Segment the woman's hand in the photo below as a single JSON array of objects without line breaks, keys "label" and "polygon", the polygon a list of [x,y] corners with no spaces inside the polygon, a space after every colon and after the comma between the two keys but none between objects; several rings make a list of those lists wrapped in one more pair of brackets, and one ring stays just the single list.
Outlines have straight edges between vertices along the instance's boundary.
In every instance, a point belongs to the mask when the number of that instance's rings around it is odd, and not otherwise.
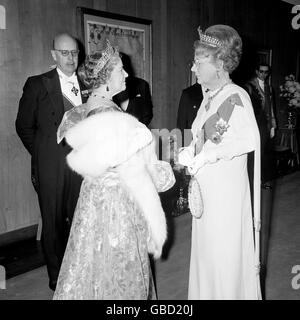
[{"label": "woman's hand", "polygon": [[190,148],[182,148],[179,150],[178,157],[178,164],[188,167],[190,166],[193,159],[193,155]]},{"label": "woman's hand", "polygon": [[194,157],[188,169],[191,175],[196,175],[201,168],[208,163],[215,163],[218,159],[217,160],[217,155],[215,150],[206,149],[204,152],[204,150]]},{"label": "woman's hand", "polygon": [[190,165],[189,167],[188,165],[188,169],[191,175],[196,175],[199,170],[207,163],[207,161],[205,157],[203,152],[200,152],[199,154],[194,157]]}]

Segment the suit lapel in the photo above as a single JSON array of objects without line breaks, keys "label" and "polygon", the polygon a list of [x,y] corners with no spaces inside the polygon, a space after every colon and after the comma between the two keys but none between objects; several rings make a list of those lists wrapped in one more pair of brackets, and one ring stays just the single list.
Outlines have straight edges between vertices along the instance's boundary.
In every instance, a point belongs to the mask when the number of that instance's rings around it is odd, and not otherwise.
[{"label": "suit lapel", "polygon": [[265,83],[265,94],[268,98],[270,96],[271,92],[269,84],[266,82]]},{"label": "suit lapel", "polygon": [[126,111],[128,113],[130,113],[134,111],[134,105],[133,101],[129,99],[129,101]]},{"label": "suit lapel", "polygon": [[[265,93],[260,86],[257,78],[255,78],[255,85],[259,93],[262,97],[266,94]],[[266,84],[264,85],[266,86]],[[266,91],[266,87],[265,88]]]},{"label": "suit lapel", "polygon": [[63,99],[60,84],[59,77],[56,68],[45,75],[43,79],[44,84],[47,90],[52,103],[52,107],[53,109],[58,115],[60,119],[63,117],[64,111]]}]

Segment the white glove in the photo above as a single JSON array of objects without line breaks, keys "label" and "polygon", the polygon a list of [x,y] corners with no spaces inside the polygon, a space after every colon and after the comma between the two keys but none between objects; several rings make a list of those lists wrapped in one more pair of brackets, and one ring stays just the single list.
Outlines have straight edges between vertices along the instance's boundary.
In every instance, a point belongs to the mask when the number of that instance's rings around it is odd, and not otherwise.
[{"label": "white glove", "polygon": [[194,157],[192,161],[188,167],[188,169],[191,175],[196,175],[199,170],[207,163],[207,159],[205,157],[203,152],[200,152],[199,154]]},{"label": "white glove", "polygon": [[217,156],[215,151],[207,149],[205,152],[201,152],[193,158],[193,159],[190,166],[189,165],[188,169],[191,175],[196,175],[197,173],[205,164],[210,163],[215,163],[217,160]]},{"label": "white glove", "polygon": [[180,150],[179,148],[178,159],[178,163],[181,165],[189,167],[190,166],[193,159],[193,155],[191,149],[192,148],[181,148]]}]

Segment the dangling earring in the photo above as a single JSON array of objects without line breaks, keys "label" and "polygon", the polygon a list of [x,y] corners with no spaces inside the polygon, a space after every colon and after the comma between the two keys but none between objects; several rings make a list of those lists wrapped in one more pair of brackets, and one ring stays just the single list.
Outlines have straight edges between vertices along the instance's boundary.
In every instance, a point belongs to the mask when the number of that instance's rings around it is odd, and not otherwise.
[{"label": "dangling earring", "polygon": [[218,79],[220,79],[220,75],[218,70],[217,69],[216,74]]},{"label": "dangling earring", "polygon": [[109,88],[110,87],[106,86],[106,91],[109,92]]}]

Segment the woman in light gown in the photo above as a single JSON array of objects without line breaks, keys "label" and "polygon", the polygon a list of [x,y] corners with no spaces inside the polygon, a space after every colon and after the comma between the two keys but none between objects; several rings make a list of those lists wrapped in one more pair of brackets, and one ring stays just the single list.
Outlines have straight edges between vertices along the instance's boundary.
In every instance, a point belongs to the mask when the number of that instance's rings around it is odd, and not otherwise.
[{"label": "woman in light gown", "polygon": [[[192,70],[196,74],[197,80],[202,86],[209,89],[205,96],[192,127],[193,140],[190,146],[182,149],[179,155],[179,163],[188,167],[193,178],[190,190],[190,205],[193,210],[192,235],[188,299],[261,299],[259,276],[259,234],[260,212],[260,138],[250,99],[247,93],[240,87],[232,83],[229,74],[238,66],[242,50],[242,41],[235,29],[225,25],[215,25],[208,28],[204,33],[198,28],[200,39],[194,43],[195,53],[195,58]],[[253,206],[254,220],[253,225],[251,200],[247,169],[247,154],[253,151],[255,155],[254,196]]]},{"label": "woman in light gown", "polygon": [[169,163],[157,161],[154,142],[151,132],[134,117],[121,111],[111,100],[112,96],[125,88],[125,74],[118,52],[108,44],[108,48],[96,59],[88,57],[84,67],[79,72],[86,83],[94,83],[92,93],[87,105],[74,109],[66,114],[58,132],[58,139],[65,138],[73,150],[67,157],[68,166],[84,177],[77,206],[75,211],[69,238],[53,299],[107,299],[111,300],[126,299],[152,299],[156,298],[149,260],[149,253],[159,259],[166,236],[166,222],[157,191],[164,191],[173,186],[175,179]]}]

